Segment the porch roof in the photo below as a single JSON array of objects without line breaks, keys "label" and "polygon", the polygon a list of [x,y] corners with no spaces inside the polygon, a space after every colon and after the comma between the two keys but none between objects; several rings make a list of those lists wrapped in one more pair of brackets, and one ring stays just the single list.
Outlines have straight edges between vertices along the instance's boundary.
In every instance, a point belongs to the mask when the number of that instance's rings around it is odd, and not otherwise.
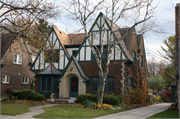
[{"label": "porch roof", "polygon": [[50,63],[47,67],[47,68],[42,71],[37,73],[36,75],[40,75],[44,74],[48,75],[46,74],[50,74],[53,75],[51,74],[57,75],[61,75],[63,73],[61,72],[57,69],[56,69],[52,63]]}]

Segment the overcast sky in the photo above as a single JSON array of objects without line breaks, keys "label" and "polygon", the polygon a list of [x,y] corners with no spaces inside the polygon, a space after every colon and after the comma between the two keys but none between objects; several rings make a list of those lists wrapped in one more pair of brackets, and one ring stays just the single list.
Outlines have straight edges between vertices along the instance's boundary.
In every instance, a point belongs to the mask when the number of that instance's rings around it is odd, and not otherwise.
[{"label": "overcast sky", "polygon": [[[169,37],[170,36],[175,35],[175,7],[177,3],[180,3],[180,0],[154,0],[153,5],[156,6],[157,6],[154,16],[160,29],[161,28],[165,30],[164,31],[168,33],[164,34],[161,34],[163,33],[158,34],[150,32],[147,32],[144,36],[145,43],[146,53],[147,60],[150,60],[153,56],[159,61],[163,60],[163,58],[159,56],[158,52],[156,51],[161,51],[161,50],[160,46],[164,46],[163,41],[165,39]],[[58,29],[62,30],[66,32],[68,27],[68,31],[73,32],[69,29],[72,28],[78,28],[78,23],[68,21],[68,19],[64,17],[64,14],[62,14],[60,19],[52,20],[51,23],[52,23],[58,27]],[[57,2],[60,4],[61,0]],[[57,3],[56,0],[55,2]]]}]

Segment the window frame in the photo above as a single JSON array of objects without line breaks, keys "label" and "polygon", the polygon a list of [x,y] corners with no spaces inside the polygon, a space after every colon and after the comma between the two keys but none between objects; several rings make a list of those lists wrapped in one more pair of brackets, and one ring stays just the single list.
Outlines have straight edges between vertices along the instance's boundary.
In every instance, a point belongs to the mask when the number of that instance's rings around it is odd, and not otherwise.
[{"label": "window frame", "polygon": [[135,63],[136,61],[136,52],[132,50],[132,57],[134,61]]},{"label": "window frame", "polygon": [[[22,59],[23,61],[22,55],[16,54],[14,54],[13,59],[13,64],[23,65],[22,64]],[[16,59],[15,57],[16,55]],[[21,57],[21,58],[20,59],[20,57]],[[17,61],[14,61],[15,60]]]},{"label": "window frame", "polygon": [[[10,82],[10,76],[8,75],[3,75],[3,78],[2,83],[7,84],[11,83]],[[4,78],[5,78],[5,79],[4,80]]]},{"label": "window frame", "polygon": [[133,78],[128,78],[128,87],[131,89],[133,89]]},{"label": "window frame", "polygon": [[[105,58],[102,58],[102,61],[106,61],[107,59],[108,54],[107,53],[107,47],[108,49],[107,45],[103,45],[104,49],[103,47],[103,53],[101,57],[105,56]],[[96,59],[95,59],[93,54],[91,50],[91,61],[96,61]],[[101,45],[96,45],[97,49],[98,48],[99,52],[101,51]],[[94,48],[95,49],[96,51],[96,48]]]},{"label": "window frame", "polygon": [[143,67],[143,57],[144,56],[140,55],[140,66]]},{"label": "window frame", "polygon": [[[44,76],[40,77],[39,89],[37,90],[44,92],[52,92],[53,90],[53,78],[51,77],[47,77]],[[50,88],[50,90],[48,90],[48,82],[49,84],[48,79],[50,78],[51,79]],[[42,89],[43,87],[43,83],[42,85],[43,81],[43,78],[45,78],[44,85],[45,83],[44,87],[45,86],[44,88],[46,89]]]},{"label": "window frame", "polygon": [[[104,92],[107,93],[114,93],[115,89],[115,76],[108,76],[106,80],[106,83]],[[97,92],[97,90],[93,90],[92,88],[93,84],[92,81],[93,83],[93,78],[98,78],[98,82],[97,89],[100,84],[100,78],[97,76],[92,76],[91,79],[91,92]],[[113,91],[109,91],[108,89],[109,85],[109,78],[113,78],[114,80],[113,85],[114,83]]]},{"label": "window frame", "polygon": [[29,84],[29,77],[22,77],[21,82],[23,84]]}]

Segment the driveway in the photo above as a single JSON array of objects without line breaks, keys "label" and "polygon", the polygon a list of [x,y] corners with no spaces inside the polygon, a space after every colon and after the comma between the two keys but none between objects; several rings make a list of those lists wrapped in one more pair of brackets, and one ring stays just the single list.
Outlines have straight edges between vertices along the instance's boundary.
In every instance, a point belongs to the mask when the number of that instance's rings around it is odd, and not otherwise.
[{"label": "driveway", "polygon": [[150,105],[152,106],[147,106],[135,109],[130,110],[128,111],[117,113],[104,116],[95,118],[93,119],[145,119],[150,116],[165,110],[172,104],[170,103],[159,103],[161,104]]}]

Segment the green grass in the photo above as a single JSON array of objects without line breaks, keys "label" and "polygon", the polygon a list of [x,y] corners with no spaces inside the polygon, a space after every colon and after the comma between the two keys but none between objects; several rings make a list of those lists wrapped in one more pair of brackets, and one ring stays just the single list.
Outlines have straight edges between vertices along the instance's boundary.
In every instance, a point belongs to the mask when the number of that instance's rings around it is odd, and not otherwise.
[{"label": "green grass", "polygon": [[35,116],[33,117],[40,118],[92,118],[101,116],[115,113],[129,110],[130,109],[116,110],[101,110],[93,109],[89,109],[74,107],[48,107],[44,108],[46,112]]},{"label": "green grass", "polygon": [[1,114],[8,115],[17,115],[22,114],[26,112],[29,112],[29,107],[31,107],[23,104],[8,103],[2,103],[1,101]]},{"label": "green grass", "polygon": [[161,112],[151,116],[152,117],[147,117],[150,118],[159,118],[157,119],[162,118],[179,118],[179,112],[176,110],[166,110],[162,112]]}]

